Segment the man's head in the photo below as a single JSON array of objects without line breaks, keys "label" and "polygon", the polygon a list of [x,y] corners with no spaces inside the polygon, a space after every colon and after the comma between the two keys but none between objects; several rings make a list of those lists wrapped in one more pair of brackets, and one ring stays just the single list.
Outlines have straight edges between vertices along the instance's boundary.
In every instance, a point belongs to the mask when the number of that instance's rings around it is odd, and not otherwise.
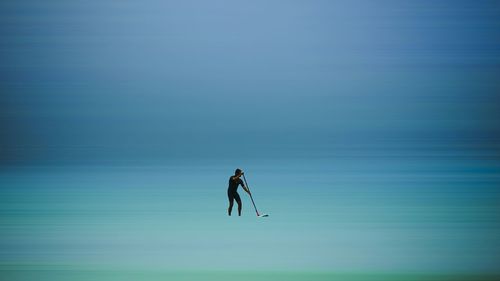
[{"label": "man's head", "polygon": [[235,170],[235,176],[239,176],[243,174],[242,170],[238,168]]}]

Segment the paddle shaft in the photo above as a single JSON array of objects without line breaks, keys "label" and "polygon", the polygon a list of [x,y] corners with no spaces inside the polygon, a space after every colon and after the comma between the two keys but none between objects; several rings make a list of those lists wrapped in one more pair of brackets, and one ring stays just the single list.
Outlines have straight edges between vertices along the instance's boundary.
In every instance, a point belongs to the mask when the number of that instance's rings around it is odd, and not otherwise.
[{"label": "paddle shaft", "polygon": [[[251,193],[249,193],[250,197],[252,202],[257,215],[258,217],[259,215],[259,214],[255,204]],[[243,173],[243,177],[245,184],[246,188],[250,191],[249,187],[246,180],[245,176]]]}]

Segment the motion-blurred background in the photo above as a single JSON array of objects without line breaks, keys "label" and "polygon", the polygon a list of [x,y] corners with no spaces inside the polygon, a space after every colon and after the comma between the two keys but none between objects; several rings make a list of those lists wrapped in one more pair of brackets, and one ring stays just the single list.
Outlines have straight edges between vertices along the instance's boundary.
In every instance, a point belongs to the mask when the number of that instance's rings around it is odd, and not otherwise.
[{"label": "motion-blurred background", "polygon": [[[141,273],[132,280],[157,278],[197,278],[195,272],[212,272],[211,278],[219,280],[244,272],[248,278],[291,278],[285,274],[301,272],[300,278],[350,279],[357,274],[387,280],[387,275],[410,274],[496,275],[500,258],[500,82],[500,3],[496,1],[271,1],[47,1],[0,1],[0,279],[20,280],[105,280],[123,280],[122,269]],[[272,216],[258,220],[243,190],[243,217],[227,217],[227,180],[237,167],[244,169],[258,207]]]}]

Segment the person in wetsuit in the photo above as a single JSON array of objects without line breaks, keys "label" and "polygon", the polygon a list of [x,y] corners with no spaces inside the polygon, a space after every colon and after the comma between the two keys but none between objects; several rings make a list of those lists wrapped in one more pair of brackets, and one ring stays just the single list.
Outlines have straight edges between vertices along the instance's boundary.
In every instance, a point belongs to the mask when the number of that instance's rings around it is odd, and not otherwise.
[{"label": "person in wetsuit", "polygon": [[242,204],[241,199],[237,191],[238,186],[241,185],[244,190],[249,194],[251,194],[250,193],[249,189],[245,186],[241,178],[240,178],[243,174],[242,170],[240,169],[236,169],[235,171],[235,175],[230,177],[229,179],[229,183],[227,192],[229,201],[228,215],[231,216],[232,209],[234,201],[235,199],[238,205],[238,215],[241,216]]}]

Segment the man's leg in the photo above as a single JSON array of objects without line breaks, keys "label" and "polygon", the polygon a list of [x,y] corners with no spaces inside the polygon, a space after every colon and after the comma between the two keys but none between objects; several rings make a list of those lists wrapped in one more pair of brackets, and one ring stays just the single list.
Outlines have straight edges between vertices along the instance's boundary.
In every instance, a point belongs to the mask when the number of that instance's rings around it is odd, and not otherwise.
[{"label": "man's leg", "polygon": [[236,201],[238,205],[238,215],[241,216],[242,204],[241,198],[240,197],[238,193],[236,193],[235,196]]},{"label": "man's leg", "polygon": [[231,216],[232,209],[234,202],[234,197],[230,194],[228,192],[229,206],[228,211],[228,215]]}]

